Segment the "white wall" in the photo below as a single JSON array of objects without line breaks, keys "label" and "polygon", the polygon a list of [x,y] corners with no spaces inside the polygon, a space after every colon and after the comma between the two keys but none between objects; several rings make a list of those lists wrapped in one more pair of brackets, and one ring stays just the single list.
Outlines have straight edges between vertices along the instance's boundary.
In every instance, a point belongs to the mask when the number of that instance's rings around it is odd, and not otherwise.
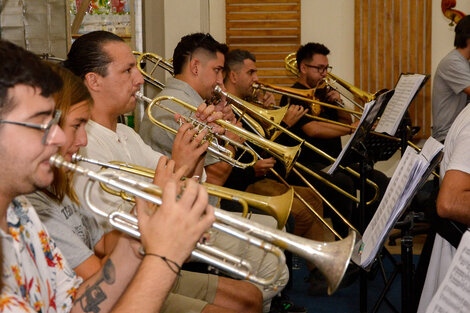
[{"label": "white wall", "polygon": [[[432,74],[434,74],[436,68],[440,60],[453,48],[454,34],[454,26],[449,26],[449,21],[442,13],[440,6],[440,1],[433,1],[432,14]],[[466,14],[470,14],[470,0],[459,0],[455,9],[459,10]]]},{"label": "white wall", "polygon": [[[301,0],[301,44],[313,41],[322,42],[331,50],[330,63],[334,68],[335,72],[348,81],[352,82],[354,77],[354,1],[348,0],[336,0],[332,1],[316,0]],[[171,56],[172,51],[181,36],[195,31],[209,31],[218,41],[225,42],[225,1],[221,0],[165,0],[165,17],[166,51],[167,57]],[[453,48],[454,27],[449,26],[449,22],[443,15],[440,8],[440,1],[432,0],[432,75],[443,56]],[[470,0],[459,0],[456,8],[470,15]],[[201,17],[209,16],[210,20],[201,22]],[[206,30],[201,29],[208,25]]]},{"label": "white wall", "polygon": [[164,0],[165,40],[165,58],[171,58],[175,47],[182,37],[185,35],[196,32],[207,31],[208,20],[207,9],[207,0]]}]

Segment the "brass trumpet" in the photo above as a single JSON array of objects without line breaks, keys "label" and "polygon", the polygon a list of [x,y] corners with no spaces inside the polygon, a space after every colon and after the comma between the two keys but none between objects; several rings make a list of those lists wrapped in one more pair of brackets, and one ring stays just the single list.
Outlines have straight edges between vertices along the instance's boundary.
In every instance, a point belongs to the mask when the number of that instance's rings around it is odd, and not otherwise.
[{"label": "brass trumpet", "polygon": [[[260,147],[275,156],[283,162],[288,172],[292,167],[300,153],[302,142],[293,147],[286,147],[245,130],[226,121],[220,119],[213,122],[227,130],[234,133],[246,140]],[[160,101],[169,100],[182,106],[192,112],[196,112],[196,108],[189,104],[176,98],[168,96],[162,96],[151,100],[139,93],[135,96],[150,103],[147,108],[147,113],[151,122],[164,129],[170,132],[177,132],[154,118],[152,115],[152,108],[156,106],[169,112],[175,114],[176,112],[160,104]],[[232,140],[226,136],[222,135],[214,134],[215,139],[219,139],[234,145],[236,147],[242,149],[253,156],[254,162],[249,164],[249,166],[255,163],[257,159],[256,155],[252,151],[241,144]],[[243,167],[238,165],[239,161],[231,159],[223,160],[234,166]],[[215,143],[216,147],[221,145]]]},{"label": "brass trumpet", "polygon": [[[209,142],[208,151],[215,157],[236,167],[245,168],[253,165],[256,163],[257,159],[256,155],[251,151],[241,144],[231,139],[224,135],[215,134],[210,127],[200,122],[196,119],[191,117],[180,117],[186,122],[191,123],[201,131],[207,129],[209,132],[205,139]],[[167,100],[171,100],[180,105],[192,107],[188,104],[180,100],[173,97],[159,97],[153,100],[145,96],[141,93],[137,92],[135,97],[146,102],[150,103],[146,110],[148,116],[151,122],[161,128],[173,134],[177,134],[177,130],[174,129],[159,121],[153,117],[152,112],[153,107],[156,106],[172,114],[178,114],[173,110],[160,104],[160,101]],[[235,159],[231,150],[219,144],[218,139],[224,140],[237,148],[241,149],[243,152],[238,159]],[[241,162],[240,159],[245,153],[251,155],[251,162]],[[193,113],[197,110],[194,108]]]},{"label": "brass trumpet", "polygon": [[[257,277],[251,264],[237,256],[233,256],[217,248],[198,243],[191,255],[194,259],[207,263],[227,272],[235,277],[248,280],[261,285],[270,285],[277,280],[285,263],[284,255],[279,247],[284,248],[306,259],[314,264],[321,271],[328,281],[328,294],[333,293],[339,285],[349,263],[355,242],[355,233],[353,232],[344,240],[328,243],[317,242],[279,231],[228,213],[216,208],[215,213],[216,221],[211,227],[235,237],[274,255],[278,261],[278,271],[270,278]],[[90,180],[85,189],[85,200],[90,209],[97,214],[107,217],[114,227],[136,238],[140,238],[140,233],[138,229],[138,221],[135,216],[118,211],[107,214],[95,206],[90,200],[90,192],[93,182],[97,181],[106,183],[116,189],[121,189],[128,193],[159,205],[163,204],[161,198],[162,191],[158,186],[113,173],[97,173],[65,161],[61,155],[55,155],[50,158],[50,163],[56,167],[64,167],[79,174],[87,176]]]},{"label": "brass trumpet", "polygon": [[[245,217],[248,212],[248,205],[263,211],[275,218],[277,222],[277,228],[282,229],[285,225],[289,216],[292,204],[294,192],[293,187],[282,195],[269,197],[241,191],[207,183],[202,183],[209,195],[233,201],[239,202],[243,207],[243,216]],[[103,167],[104,168],[117,170],[147,178],[153,179],[155,174],[153,170],[148,168],[124,162],[112,161],[108,163],[84,157],[75,153],[72,157],[72,162],[85,162]],[[117,191],[110,188],[104,184],[100,183],[101,187],[107,192],[117,196],[121,196],[125,201],[134,201],[132,197],[121,191]]]}]

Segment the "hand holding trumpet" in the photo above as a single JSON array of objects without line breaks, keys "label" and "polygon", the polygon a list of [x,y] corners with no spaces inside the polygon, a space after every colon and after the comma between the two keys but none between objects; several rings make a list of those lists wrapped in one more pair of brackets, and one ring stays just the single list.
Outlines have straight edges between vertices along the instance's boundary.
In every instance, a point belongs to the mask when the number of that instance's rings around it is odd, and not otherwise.
[{"label": "hand holding trumpet", "polygon": [[202,186],[191,180],[187,180],[186,187],[177,200],[177,181],[171,178],[163,188],[162,205],[155,209],[155,213],[150,215],[145,212],[153,211],[148,206],[156,206],[137,197],[137,213],[139,230],[141,233],[141,242],[145,252],[164,256],[180,265],[187,259],[193,250],[197,242],[205,232],[215,222],[214,210],[212,206],[208,205],[208,194]]},{"label": "hand holding trumpet", "polygon": [[178,130],[175,137],[172,148],[172,159],[175,163],[175,169],[179,169],[183,166],[185,166],[185,171],[182,175],[190,177],[194,175],[201,175],[202,173],[203,160],[209,144],[204,139],[208,132],[207,130],[200,131],[190,123],[183,123],[181,127]]}]

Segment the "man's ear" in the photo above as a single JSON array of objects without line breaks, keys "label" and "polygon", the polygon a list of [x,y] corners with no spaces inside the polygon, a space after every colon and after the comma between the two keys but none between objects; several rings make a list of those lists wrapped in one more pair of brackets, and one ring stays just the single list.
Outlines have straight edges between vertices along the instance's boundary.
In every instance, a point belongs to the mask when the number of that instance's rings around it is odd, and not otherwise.
[{"label": "man's ear", "polygon": [[197,57],[193,57],[190,61],[189,65],[189,69],[191,73],[195,76],[198,76],[199,70],[200,72],[201,63],[200,61]]},{"label": "man's ear", "polygon": [[308,69],[307,66],[306,67],[304,63],[301,63],[300,66],[300,71],[302,74],[306,74]]},{"label": "man's ear", "polygon": [[238,80],[238,74],[234,71],[230,71],[228,75],[228,77],[232,84],[236,85],[236,84]]},{"label": "man's ear", "polygon": [[101,77],[99,74],[92,72],[90,72],[86,74],[84,80],[85,85],[92,91],[98,91],[101,86]]}]

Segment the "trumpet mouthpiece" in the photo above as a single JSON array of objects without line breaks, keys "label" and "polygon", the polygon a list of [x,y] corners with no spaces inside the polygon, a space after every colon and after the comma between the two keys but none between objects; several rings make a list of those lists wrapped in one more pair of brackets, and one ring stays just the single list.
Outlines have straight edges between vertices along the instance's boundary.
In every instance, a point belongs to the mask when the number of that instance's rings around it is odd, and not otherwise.
[{"label": "trumpet mouthpiece", "polygon": [[64,165],[65,159],[60,154],[56,154],[52,156],[51,156],[49,160],[49,163],[54,166],[56,167],[60,167]]}]

